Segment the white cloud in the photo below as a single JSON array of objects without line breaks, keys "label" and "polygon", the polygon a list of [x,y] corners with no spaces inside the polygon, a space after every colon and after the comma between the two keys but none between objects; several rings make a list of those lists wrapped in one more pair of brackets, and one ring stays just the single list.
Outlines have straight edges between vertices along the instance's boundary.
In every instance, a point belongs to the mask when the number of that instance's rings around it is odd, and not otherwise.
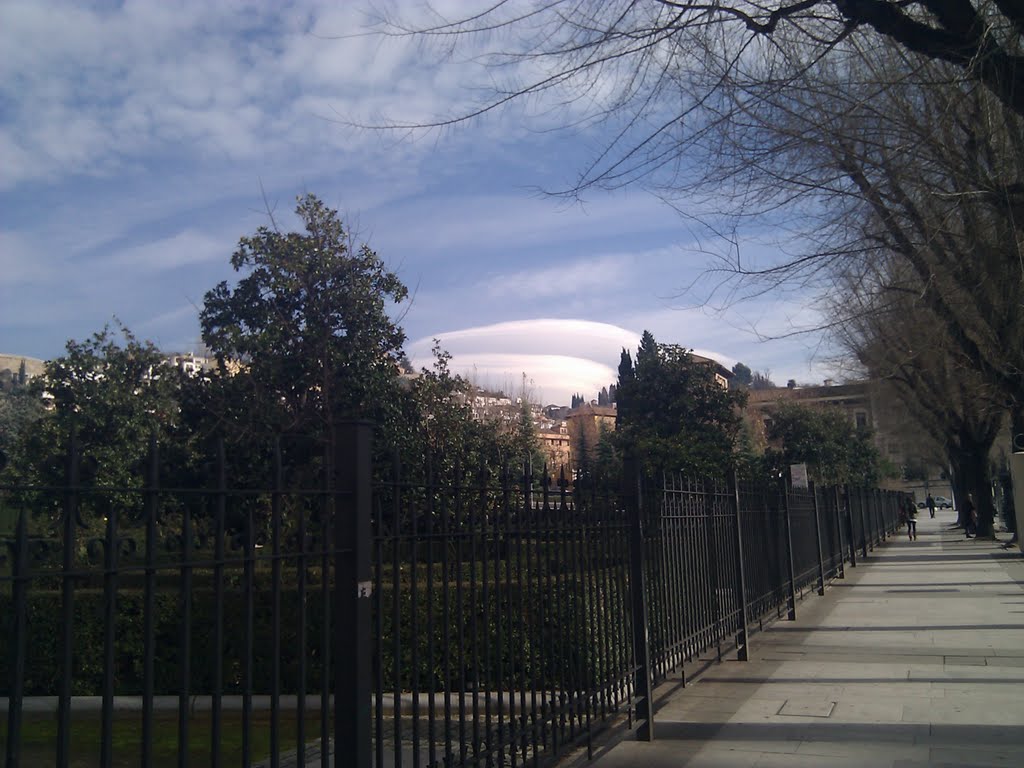
[{"label": "white cloud", "polygon": [[569,293],[583,293],[609,290],[624,280],[626,268],[621,259],[610,256],[601,258],[576,261],[563,266],[527,270],[490,277],[479,287],[490,298],[521,297],[526,293],[533,301],[564,297]]},{"label": "white cloud", "polygon": [[[68,2],[16,0],[0,5],[0,95],[7,105],[4,120],[9,130],[0,139],[0,158],[6,160],[0,183],[8,188],[26,180],[48,180],[77,174],[105,175],[134,158],[146,158],[175,147],[198,157],[255,158],[301,144],[313,155],[326,148],[351,153],[346,162],[369,166],[382,148],[374,133],[349,131],[331,120],[363,121],[397,103],[417,119],[434,119],[461,99],[458,81],[447,82],[441,72],[455,63],[424,67],[417,49],[404,41],[346,35],[360,31],[365,19],[355,4],[316,3],[294,6],[247,2],[134,2],[115,7],[91,8]],[[430,154],[430,144],[405,143],[402,151]]]},{"label": "white cloud", "polygon": [[[574,392],[593,399],[601,388],[616,381],[621,349],[635,351],[640,339],[639,333],[612,324],[576,319],[566,320],[540,318],[506,322],[436,334],[442,348],[452,354],[452,369],[473,378],[482,386],[519,390],[525,373],[529,385],[545,403],[568,404]],[[430,367],[432,339],[424,337],[409,346],[409,354],[415,365]],[[696,353],[732,365],[735,361],[716,352],[697,348]]]},{"label": "white cloud", "polygon": [[213,261],[226,261],[226,254],[230,254],[232,241],[227,238],[216,237],[206,233],[188,229],[167,238],[123,249],[103,261],[108,266],[131,269],[148,272],[164,270]]}]

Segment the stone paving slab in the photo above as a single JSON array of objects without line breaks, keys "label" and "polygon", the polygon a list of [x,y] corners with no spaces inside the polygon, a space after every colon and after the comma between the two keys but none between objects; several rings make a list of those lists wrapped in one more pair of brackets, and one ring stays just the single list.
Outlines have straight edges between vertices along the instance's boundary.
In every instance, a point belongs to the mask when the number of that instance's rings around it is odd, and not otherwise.
[{"label": "stone paving slab", "polygon": [[949,526],[955,515],[946,509],[932,519],[918,517],[918,541],[897,536],[845,571],[848,578],[834,582],[824,597],[810,595],[798,604],[796,622],[779,621],[751,637],[751,662],[724,661],[668,695],[655,715],[654,742],[623,740],[592,762],[593,768],[803,768],[982,766],[1024,766],[1024,561],[1016,550],[1005,550],[999,542],[968,540]]}]

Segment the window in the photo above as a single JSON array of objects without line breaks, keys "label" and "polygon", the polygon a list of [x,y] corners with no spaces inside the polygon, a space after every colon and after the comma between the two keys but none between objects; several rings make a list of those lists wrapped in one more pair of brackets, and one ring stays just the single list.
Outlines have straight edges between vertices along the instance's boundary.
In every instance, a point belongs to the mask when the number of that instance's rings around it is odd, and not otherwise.
[{"label": "window", "polygon": [[867,418],[867,414],[864,412],[857,412],[855,415],[856,428],[861,429],[866,429],[868,425]]}]

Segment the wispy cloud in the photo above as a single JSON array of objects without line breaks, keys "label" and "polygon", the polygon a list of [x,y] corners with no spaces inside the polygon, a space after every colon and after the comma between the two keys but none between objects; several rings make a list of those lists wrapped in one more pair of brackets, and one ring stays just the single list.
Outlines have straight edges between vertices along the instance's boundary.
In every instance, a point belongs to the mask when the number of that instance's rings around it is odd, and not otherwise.
[{"label": "wispy cloud", "polygon": [[117,251],[104,260],[106,267],[129,268],[137,271],[148,272],[160,271],[213,261],[225,262],[231,251],[232,241],[229,237],[219,238],[210,234],[189,229],[180,232],[170,237],[127,248]]}]

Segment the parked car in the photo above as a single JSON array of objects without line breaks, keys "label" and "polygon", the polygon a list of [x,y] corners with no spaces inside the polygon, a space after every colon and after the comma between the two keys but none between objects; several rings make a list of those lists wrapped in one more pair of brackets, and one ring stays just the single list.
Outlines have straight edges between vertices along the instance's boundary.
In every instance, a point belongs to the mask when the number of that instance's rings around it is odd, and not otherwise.
[{"label": "parked car", "polygon": [[927,507],[926,501],[918,501],[917,500],[916,505],[918,509],[923,509]]},{"label": "parked car", "polygon": [[951,509],[953,508],[953,504],[951,500],[943,496],[934,496],[935,506],[938,508],[944,508]]}]

